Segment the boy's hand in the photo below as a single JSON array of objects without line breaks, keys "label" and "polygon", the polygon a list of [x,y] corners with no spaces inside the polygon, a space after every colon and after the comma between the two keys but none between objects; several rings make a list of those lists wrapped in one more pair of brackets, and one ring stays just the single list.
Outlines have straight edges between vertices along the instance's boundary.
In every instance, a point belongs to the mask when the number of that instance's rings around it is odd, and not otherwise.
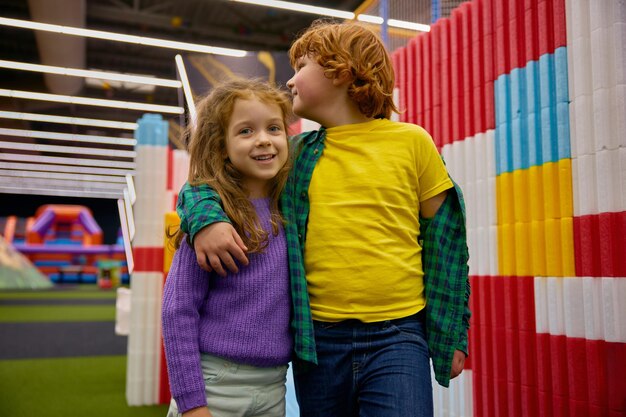
[{"label": "boy's hand", "polygon": [[452,366],[450,376],[451,380],[459,375],[460,375],[463,370],[466,356],[465,353],[459,350],[455,350],[452,362]]},{"label": "boy's hand", "polygon": [[238,273],[238,268],[233,257],[245,266],[249,263],[244,251],[248,250],[234,228],[231,224],[224,222],[218,222],[203,228],[195,235],[193,244],[198,263],[202,268],[208,271],[214,271],[221,276],[226,276],[227,273],[224,266],[231,272]]}]

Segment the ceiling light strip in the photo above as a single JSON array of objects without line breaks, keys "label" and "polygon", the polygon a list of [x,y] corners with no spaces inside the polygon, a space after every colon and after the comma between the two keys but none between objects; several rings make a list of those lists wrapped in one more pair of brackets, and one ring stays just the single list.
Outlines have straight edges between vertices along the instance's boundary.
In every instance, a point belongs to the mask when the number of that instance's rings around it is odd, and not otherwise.
[{"label": "ceiling light strip", "polygon": [[45,163],[73,165],[84,166],[113,168],[135,170],[137,165],[133,162],[115,161],[96,159],[73,158],[33,155],[16,154],[4,153],[0,153],[0,161],[14,161],[40,163]]},{"label": "ceiling light strip", "polygon": [[268,0],[233,0],[237,2],[282,9],[319,15],[334,17],[344,19],[353,19],[355,15],[351,12],[332,9],[328,8],[306,5],[284,1]]},{"label": "ceiling light strip", "polygon": [[369,15],[361,14],[360,14],[356,16],[357,20],[368,23],[376,24],[381,25],[384,21],[383,17]]},{"label": "ceiling light strip", "polygon": [[5,111],[0,111],[0,118],[30,121],[46,122],[62,124],[66,124],[86,126],[101,127],[125,130],[136,130],[138,126],[137,123],[96,119],[82,118],[40,114]]},{"label": "ceiling light strip", "polygon": [[128,82],[140,84],[176,88],[181,88],[181,81],[164,79],[154,77],[125,74],[93,70],[78,69],[37,64],[25,63],[12,61],[0,60],[0,68],[13,69],[62,75],[89,78],[94,78],[115,81]]},{"label": "ceiling light strip", "polygon": [[109,144],[127,146],[136,146],[136,139],[101,136],[93,135],[71,134],[54,132],[4,128],[0,128],[0,135],[35,138],[53,140],[60,140],[86,143]]},{"label": "ceiling light strip", "polygon": [[430,26],[428,25],[411,22],[404,21],[395,19],[388,19],[387,24],[391,27],[399,28],[417,31],[430,32]]},{"label": "ceiling light strip", "polygon": [[[112,178],[121,177],[121,181],[127,181],[126,175],[134,175],[134,171],[130,170],[89,167],[50,164],[32,163],[6,162],[0,161],[0,170],[7,170],[24,171],[46,173],[65,173],[85,175],[102,175]],[[117,178],[115,180],[117,183]]]},{"label": "ceiling light strip", "polygon": [[[290,2],[274,0],[230,0],[236,2],[270,7],[275,8],[324,16],[334,17],[349,20],[356,19],[364,22],[382,25],[384,21],[383,17],[361,14],[356,15],[352,12],[345,11]],[[394,19],[388,19],[387,24],[393,27],[406,29],[416,31],[421,31],[430,32],[430,26],[411,22]]]},{"label": "ceiling light strip", "polygon": [[204,53],[237,57],[242,57],[248,53],[243,50],[180,42],[162,39],[122,34],[104,31],[50,24],[0,17],[0,25],[58,33],[62,34],[129,43],[184,51]]},{"label": "ceiling light strip", "polygon": [[23,194],[32,195],[43,195],[50,196],[71,197],[90,198],[113,199],[121,198],[123,194],[122,189],[119,193],[117,192],[88,191],[63,188],[54,189],[50,188],[24,187],[4,186],[0,185],[0,193],[7,193],[25,195]]},{"label": "ceiling light strip", "polygon": [[14,90],[0,89],[0,96],[24,99],[28,99],[46,101],[84,105],[98,106],[103,107],[145,111],[161,113],[181,114],[185,111],[182,107],[162,105],[157,105],[144,103],[99,99],[42,93]]},{"label": "ceiling light strip", "polygon": [[101,156],[123,158],[136,158],[136,151],[127,151],[112,149],[105,149],[82,147],[68,146],[48,145],[29,143],[8,142],[0,141],[0,149],[7,149],[42,152],[59,153],[67,153],[76,154]]}]

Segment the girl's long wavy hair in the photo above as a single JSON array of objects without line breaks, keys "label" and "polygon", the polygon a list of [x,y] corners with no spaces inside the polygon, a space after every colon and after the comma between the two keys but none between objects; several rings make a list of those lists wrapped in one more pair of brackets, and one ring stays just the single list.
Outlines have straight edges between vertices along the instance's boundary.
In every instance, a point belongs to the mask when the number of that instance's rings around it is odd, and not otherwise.
[{"label": "girl's long wavy hair", "polygon": [[307,28],[292,45],[289,51],[291,65],[295,68],[298,59],[308,56],[323,67],[325,75],[331,79],[337,78],[343,75],[348,75],[352,81],[348,89],[349,96],[359,107],[361,113],[368,117],[379,118],[390,118],[392,112],[399,113],[393,101],[393,92],[395,77],[392,62],[379,35],[360,23],[347,21],[339,23],[322,19],[318,19]]},{"label": "girl's long wavy hair", "polygon": [[[250,253],[262,252],[268,241],[268,232],[262,228],[242,181],[243,177],[230,161],[226,152],[227,130],[235,103],[237,99],[257,99],[269,105],[277,105],[281,109],[283,122],[286,136],[289,121],[292,117],[290,96],[279,89],[259,80],[235,79],[223,83],[214,88],[209,95],[197,103],[197,118],[195,127],[189,126],[187,132],[189,139],[188,150],[190,154],[189,184],[193,186],[206,184],[213,188],[220,196],[223,208]],[[279,226],[285,222],[279,210],[279,197],[285,185],[291,165],[291,157],[271,181],[269,190],[272,232],[276,236]],[[179,247],[183,234],[180,229],[175,235],[175,247]]]}]

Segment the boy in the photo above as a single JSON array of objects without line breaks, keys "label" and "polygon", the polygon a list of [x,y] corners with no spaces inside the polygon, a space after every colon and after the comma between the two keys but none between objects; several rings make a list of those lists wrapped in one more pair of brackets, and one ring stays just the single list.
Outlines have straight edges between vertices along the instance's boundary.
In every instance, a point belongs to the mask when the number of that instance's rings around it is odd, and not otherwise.
[{"label": "boy", "polygon": [[[296,390],[302,416],[432,416],[433,408],[429,355],[433,358],[436,381],[445,386],[462,371],[467,349],[468,307],[469,290],[463,202],[427,132],[417,126],[388,120],[395,107],[391,99],[395,79],[390,59],[378,35],[356,22],[329,23],[317,21],[290,47],[290,58],[296,74],[287,83],[292,92],[295,114],[322,124],[320,131],[305,133],[294,139],[295,165],[281,201],[288,241],[294,313],[292,323],[295,339],[294,369]],[[207,187],[183,187],[177,204],[183,230],[191,234],[199,264],[224,274],[221,262],[232,271],[238,270],[233,257],[246,265],[245,248],[228,223],[215,193]]]}]

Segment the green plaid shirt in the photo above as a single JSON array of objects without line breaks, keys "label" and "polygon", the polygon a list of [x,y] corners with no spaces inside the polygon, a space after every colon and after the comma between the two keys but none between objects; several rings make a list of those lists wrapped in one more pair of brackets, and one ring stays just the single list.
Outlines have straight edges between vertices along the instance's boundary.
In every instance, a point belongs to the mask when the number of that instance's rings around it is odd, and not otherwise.
[{"label": "green plaid shirt", "polygon": [[[433,219],[420,219],[420,224],[426,298],[426,331],[436,379],[442,386],[448,386],[452,360],[455,348],[467,353],[467,331],[469,327],[469,306],[468,253],[466,244],[465,211],[461,191],[455,183],[454,191],[450,190],[447,198]],[[294,333],[295,347],[298,362],[317,363],[314,333],[304,268],[303,256],[309,210],[308,189],[314,168],[324,148],[325,129],[293,137],[292,148],[296,156],[293,169],[281,199],[281,210],[287,222],[285,232],[287,240],[293,308],[292,329]],[[193,238],[200,229],[215,222],[229,221],[219,203],[219,196],[206,185],[192,187],[185,183],[179,194],[177,212],[181,219],[181,229]]]}]

